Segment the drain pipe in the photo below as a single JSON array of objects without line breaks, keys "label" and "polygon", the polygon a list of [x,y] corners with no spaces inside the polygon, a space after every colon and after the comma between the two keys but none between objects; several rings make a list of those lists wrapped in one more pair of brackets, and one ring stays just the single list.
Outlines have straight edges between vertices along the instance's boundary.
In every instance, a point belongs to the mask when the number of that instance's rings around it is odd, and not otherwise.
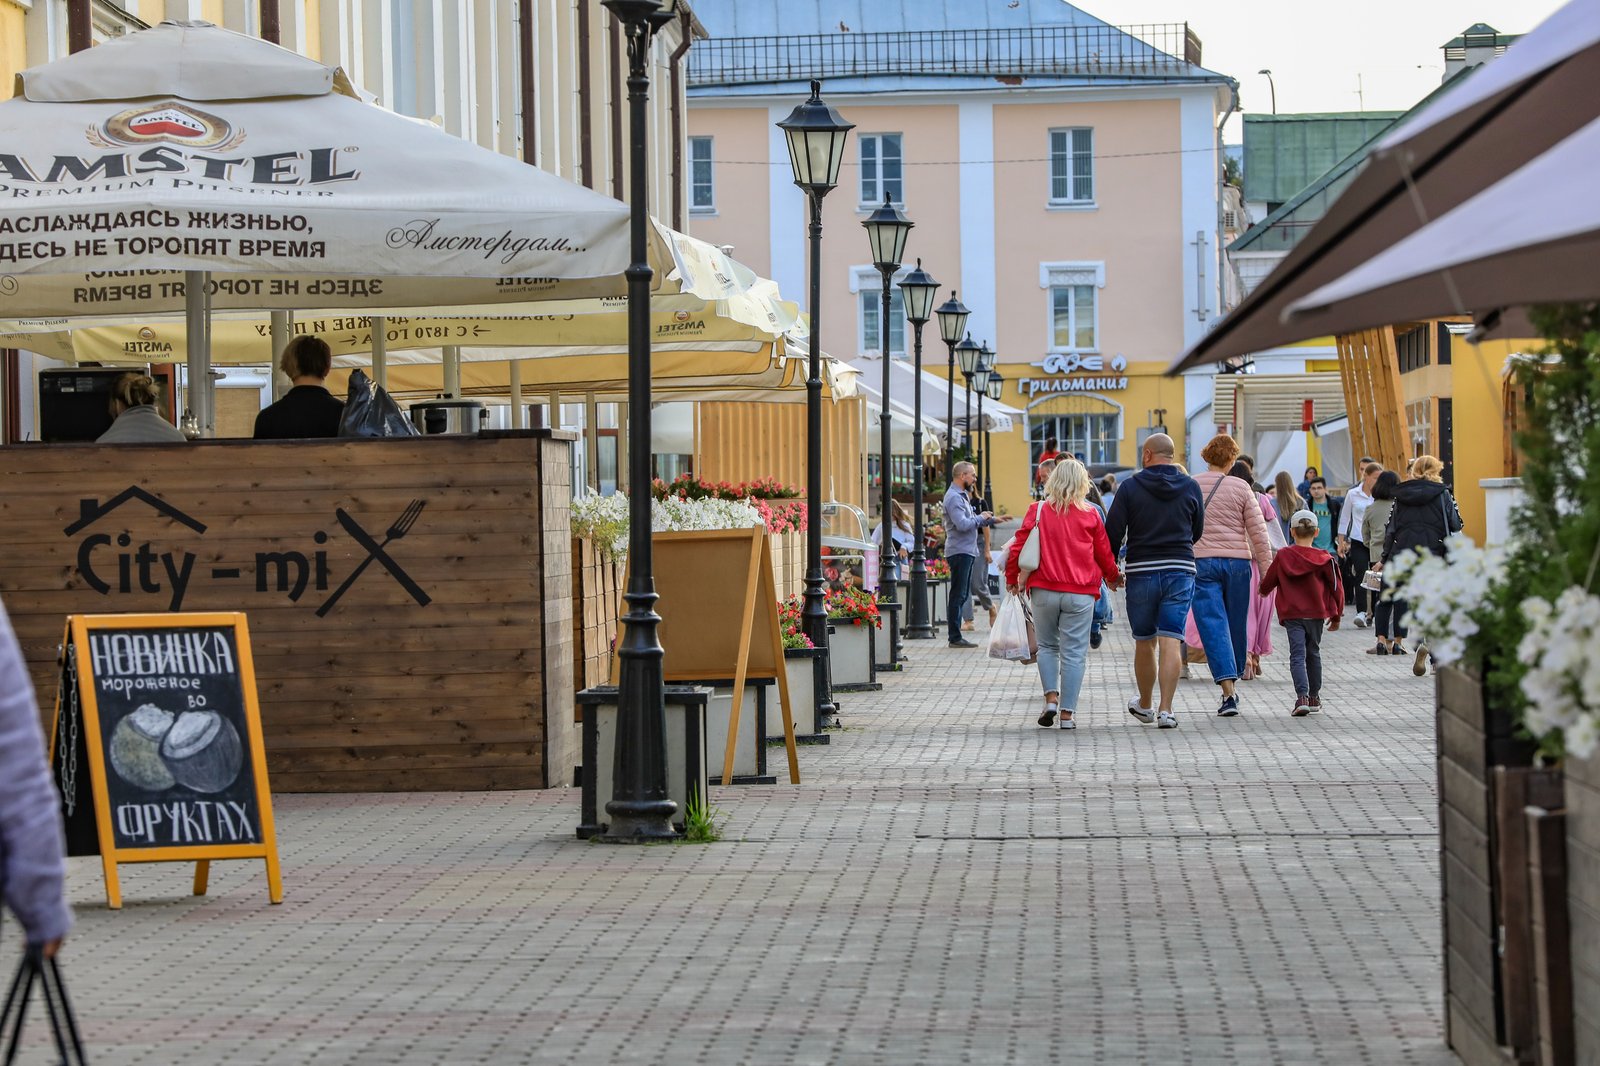
[{"label": "drain pipe", "polygon": [[520,123],[523,147],[522,160],[529,165],[538,166],[539,160],[537,115],[536,111],[537,97],[535,82],[534,0],[518,0],[519,76]]},{"label": "drain pipe", "polygon": [[671,122],[671,183],[673,228],[681,232],[685,231],[684,204],[687,199],[683,183],[683,158],[684,142],[683,119],[683,60],[692,44],[693,26],[688,10],[684,9],[679,13],[680,42],[669,57],[670,85],[669,111]]},{"label": "drain pipe", "polygon": [[279,0],[260,0],[259,8],[260,38],[274,44],[281,44],[280,13],[280,7]]}]

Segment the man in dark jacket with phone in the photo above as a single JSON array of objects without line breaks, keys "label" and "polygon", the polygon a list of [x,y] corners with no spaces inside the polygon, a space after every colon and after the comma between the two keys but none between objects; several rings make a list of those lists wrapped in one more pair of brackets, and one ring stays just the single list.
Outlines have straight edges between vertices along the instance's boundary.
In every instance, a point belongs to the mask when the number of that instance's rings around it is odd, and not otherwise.
[{"label": "man in dark jacket with phone", "polygon": [[[1142,444],[1142,471],[1127,479],[1114,497],[1107,518],[1107,531],[1114,555],[1126,545],[1125,576],[1128,620],[1136,642],[1135,669],[1138,697],[1129,701],[1128,712],[1144,724],[1155,722],[1159,728],[1175,728],[1177,724],[1172,708],[1182,661],[1182,642],[1194,589],[1195,566],[1193,544],[1202,537],[1204,502],[1198,484],[1175,465],[1175,445],[1167,434],[1153,434]],[[1150,701],[1159,676],[1160,704],[1153,709]]]}]

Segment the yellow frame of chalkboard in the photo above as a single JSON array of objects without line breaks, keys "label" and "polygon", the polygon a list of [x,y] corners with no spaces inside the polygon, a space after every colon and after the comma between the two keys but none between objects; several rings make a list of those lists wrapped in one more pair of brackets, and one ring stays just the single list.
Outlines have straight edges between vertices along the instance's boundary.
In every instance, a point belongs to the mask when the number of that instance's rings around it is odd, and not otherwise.
[{"label": "yellow frame of chalkboard", "polygon": [[[193,895],[206,894],[211,860],[260,858],[265,861],[270,903],[282,903],[283,893],[265,756],[253,656],[245,613],[199,613],[75,615],[67,617],[63,648],[70,642],[80,650],[76,660],[80,705],[83,717],[98,838],[105,878],[108,908],[121,909],[120,883],[117,866],[122,863],[196,861]],[[139,628],[188,628],[205,626],[233,628],[239,659],[239,671],[262,836],[261,844],[187,846],[141,849],[117,849],[112,826],[103,744],[88,639],[89,632]],[[51,758],[53,764],[61,704],[59,691],[51,733]]]},{"label": "yellow frame of chalkboard", "polygon": [[[748,677],[773,677],[778,687],[790,782],[801,783],[775,584],[765,525],[746,528],[655,533],[652,538],[652,567],[658,599],[655,609],[662,619],[663,644],[670,642],[664,662],[665,681],[733,680],[733,688],[721,784],[732,784],[743,696]],[[621,638],[613,659],[613,677],[621,680]],[[693,641],[673,640],[673,635],[693,632]],[[625,573],[624,590],[632,572]]]}]

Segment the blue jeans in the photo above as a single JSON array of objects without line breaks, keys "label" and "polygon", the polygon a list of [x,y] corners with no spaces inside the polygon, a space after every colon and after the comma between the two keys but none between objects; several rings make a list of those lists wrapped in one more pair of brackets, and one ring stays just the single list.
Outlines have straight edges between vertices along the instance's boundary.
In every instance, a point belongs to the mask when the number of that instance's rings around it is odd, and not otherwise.
[{"label": "blue jeans", "polygon": [[1195,587],[1195,575],[1188,570],[1173,570],[1129,573],[1126,578],[1126,597],[1128,620],[1135,641],[1148,641],[1158,636],[1182,640]]},{"label": "blue jeans", "polygon": [[1111,619],[1110,593],[1107,584],[1102,581],[1099,598],[1095,601],[1092,619],[1091,632],[1098,633]]},{"label": "blue jeans", "polygon": [[1038,664],[1044,691],[1059,692],[1062,711],[1076,711],[1085,670],[1091,623],[1096,601],[1087,595],[1040,589],[1031,594],[1035,631],[1038,641]]},{"label": "blue jeans", "polygon": [[1195,621],[1214,682],[1238,680],[1240,664],[1245,661],[1247,646],[1247,628],[1252,573],[1249,559],[1203,558],[1197,560],[1193,604]]},{"label": "blue jeans", "polygon": [[968,554],[948,554],[946,559],[951,569],[951,576],[948,588],[948,640],[953,643],[963,640],[961,628],[964,610],[969,597],[972,570],[977,556]]},{"label": "blue jeans", "polygon": [[1320,643],[1324,624],[1322,619],[1291,619],[1284,622],[1290,645],[1290,670],[1297,695],[1319,696],[1322,680],[1322,667],[1320,655]]}]

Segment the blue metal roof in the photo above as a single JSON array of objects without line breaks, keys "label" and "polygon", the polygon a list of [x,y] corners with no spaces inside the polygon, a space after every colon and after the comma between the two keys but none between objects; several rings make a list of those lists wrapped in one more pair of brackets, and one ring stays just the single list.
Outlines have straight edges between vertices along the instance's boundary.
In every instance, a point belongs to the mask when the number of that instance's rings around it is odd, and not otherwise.
[{"label": "blue metal roof", "polygon": [[693,10],[710,37],[690,48],[688,86],[694,96],[754,94],[792,90],[813,78],[826,79],[829,92],[891,92],[903,90],[1099,84],[1115,82],[1228,81],[1199,65],[1200,41],[1183,23],[1116,27],[1063,0],[812,0],[692,0]]}]

